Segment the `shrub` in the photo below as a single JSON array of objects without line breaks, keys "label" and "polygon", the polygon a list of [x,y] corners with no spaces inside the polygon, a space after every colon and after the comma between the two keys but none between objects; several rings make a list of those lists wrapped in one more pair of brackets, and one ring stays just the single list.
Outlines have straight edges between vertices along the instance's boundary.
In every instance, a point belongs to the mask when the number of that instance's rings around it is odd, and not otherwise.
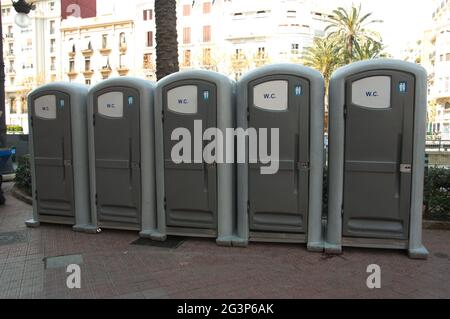
[{"label": "shrub", "polygon": [[425,218],[428,219],[442,221],[450,221],[450,169],[438,168],[429,168],[426,174],[425,179],[424,204],[425,206]]},{"label": "shrub", "polygon": [[18,167],[16,171],[16,180],[15,178],[16,185],[19,189],[23,191],[30,196],[31,196],[32,192],[32,183],[31,174],[30,159],[29,155],[27,155],[20,158],[19,157]]}]

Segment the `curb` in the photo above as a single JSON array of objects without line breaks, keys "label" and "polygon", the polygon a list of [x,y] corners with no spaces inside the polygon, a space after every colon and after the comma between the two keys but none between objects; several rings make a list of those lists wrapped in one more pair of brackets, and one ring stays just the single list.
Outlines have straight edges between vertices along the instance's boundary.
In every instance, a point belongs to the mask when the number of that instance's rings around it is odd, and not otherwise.
[{"label": "curb", "polygon": [[450,222],[442,221],[436,221],[428,220],[424,220],[423,223],[423,229],[432,230],[450,230]]},{"label": "curb", "polygon": [[31,206],[33,205],[33,201],[31,197],[26,194],[15,186],[14,186],[11,191],[11,195],[15,198]]}]

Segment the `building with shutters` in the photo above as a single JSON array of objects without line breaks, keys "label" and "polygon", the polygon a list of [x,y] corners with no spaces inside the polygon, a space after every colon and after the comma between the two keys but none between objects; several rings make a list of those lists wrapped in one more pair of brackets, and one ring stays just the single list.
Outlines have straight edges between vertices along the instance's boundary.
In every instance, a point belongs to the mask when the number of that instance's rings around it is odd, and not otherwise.
[{"label": "building with shutters", "polygon": [[27,105],[26,98],[30,91],[41,84],[59,80],[61,76],[60,59],[61,53],[60,48],[61,40],[59,31],[61,18],[60,0],[39,0],[34,2],[37,8],[29,14],[31,24],[27,28],[22,28],[15,24],[14,20],[16,13],[10,2],[2,2],[3,39],[3,50],[5,65],[5,104],[7,125],[21,126],[26,134],[28,133]]}]

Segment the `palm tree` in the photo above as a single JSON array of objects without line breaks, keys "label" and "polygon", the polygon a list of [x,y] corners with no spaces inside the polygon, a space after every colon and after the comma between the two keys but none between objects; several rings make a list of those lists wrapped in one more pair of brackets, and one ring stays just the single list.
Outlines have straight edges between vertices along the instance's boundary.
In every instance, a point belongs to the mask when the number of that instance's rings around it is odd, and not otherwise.
[{"label": "palm tree", "polygon": [[325,79],[326,83],[326,87],[328,88],[328,84],[332,74],[336,68],[342,64],[340,57],[340,47],[335,39],[331,38],[316,38],[314,41],[313,46],[306,48],[302,58],[304,65],[311,67],[321,72]]},{"label": "palm tree", "polygon": [[155,11],[156,33],[156,52],[157,56],[156,61],[156,72],[158,81],[168,75],[179,71],[178,52],[177,27],[176,4],[176,0],[155,0]]},{"label": "palm tree", "polygon": [[357,42],[355,43],[354,54],[354,59],[358,61],[374,59],[379,58],[384,58],[388,57],[388,54],[384,52],[384,46],[381,42],[371,41],[373,40],[368,40],[361,44]]},{"label": "palm tree", "polygon": [[347,63],[351,63],[354,57],[354,48],[356,43],[361,43],[368,41],[380,42],[380,37],[377,32],[367,29],[367,25],[374,23],[381,23],[383,20],[369,20],[373,13],[362,14],[361,9],[361,4],[357,7],[353,5],[350,12],[347,12],[342,6],[336,9],[329,20],[329,24],[325,30],[326,31],[330,31],[329,37],[340,38],[344,47],[344,56]]}]

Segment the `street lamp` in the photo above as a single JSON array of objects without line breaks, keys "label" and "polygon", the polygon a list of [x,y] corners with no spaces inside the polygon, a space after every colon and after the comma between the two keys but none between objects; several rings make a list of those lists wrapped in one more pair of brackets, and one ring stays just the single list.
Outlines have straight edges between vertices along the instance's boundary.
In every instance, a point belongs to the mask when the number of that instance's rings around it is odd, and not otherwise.
[{"label": "street lamp", "polygon": [[[1,39],[0,44],[0,148],[6,148],[6,123],[5,100],[5,66],[3,52],[3,39]],[[22,28],[29,26],[31,21],[28,15],[31,11],[35,9],[35,5],[24,0],[12,1],[12,4],[17,13],[15,20],[16,24]],[[2,17],[0,13],[0,34],[3,38],[2,21]],[[1,9],[1,2],[0,7]]]},{"label": "street lamp", "polygon": [[15,10],[17,13],[15,17],[15,22],[19,27],[24,28],[28,27],[30,25],[31,21],[31,19],[27,15],[31,12],[30,11],[35,9],[35,5],[31,3],[29,3],[24,0],[19,0],[15,2],[13,1],[13,6]]}]

